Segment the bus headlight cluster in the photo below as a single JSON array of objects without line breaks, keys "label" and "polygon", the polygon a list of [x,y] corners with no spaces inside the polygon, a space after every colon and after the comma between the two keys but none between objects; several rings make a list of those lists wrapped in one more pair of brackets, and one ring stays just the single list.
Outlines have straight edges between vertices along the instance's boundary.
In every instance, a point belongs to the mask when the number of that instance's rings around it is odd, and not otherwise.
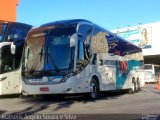
[{"label": "bus headlight cluster", "polygon": [[61,79],[60,83],[62,83],[66,82],[69,78],[73,76],[73,73],[69,73],[71,74],[68,74]]},{"label": "bus headlight cluster", "polygon": [[28,79],[24,79],[23,77],[23,80],[25,84],[29,84],[29,83]]}]

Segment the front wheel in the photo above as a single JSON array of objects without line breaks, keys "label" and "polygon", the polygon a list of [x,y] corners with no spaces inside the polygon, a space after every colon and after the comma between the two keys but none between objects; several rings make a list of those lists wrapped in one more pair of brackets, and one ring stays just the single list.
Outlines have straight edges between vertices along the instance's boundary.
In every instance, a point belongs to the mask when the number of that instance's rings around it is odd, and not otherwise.
[{"label": "front wheel", "polygon": [[90,84],[90,88],[89,97],[93,100],[99,97],[99,86],[98,81],[93,78],[92,77]]}]

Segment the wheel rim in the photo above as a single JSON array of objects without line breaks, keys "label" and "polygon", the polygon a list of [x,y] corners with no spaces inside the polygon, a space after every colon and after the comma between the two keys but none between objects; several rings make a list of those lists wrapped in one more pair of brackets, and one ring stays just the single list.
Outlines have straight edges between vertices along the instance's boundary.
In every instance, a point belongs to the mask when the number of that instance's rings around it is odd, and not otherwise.
[{"label": "wheel rim", "polygon": [[135,90],[135,86],[133,82],[132,84],[132,90],[134,93]]},{"label": "wheel rim", "polygon": [[92,98],[96,98],[97,96],[98,91],[97,86],[97,84],[95,80],[93,80],[90,85],[90,93]]}]

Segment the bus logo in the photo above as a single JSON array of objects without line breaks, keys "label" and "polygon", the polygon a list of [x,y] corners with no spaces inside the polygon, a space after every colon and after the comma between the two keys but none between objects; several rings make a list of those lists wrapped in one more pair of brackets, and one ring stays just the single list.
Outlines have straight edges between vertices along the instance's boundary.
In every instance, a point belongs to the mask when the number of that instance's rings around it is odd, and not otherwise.
[{"label": "bus logo", "polygon": [[128,69],[128,62],[126,61],[120,61],[118,62],[119,66],[120,74],[125,73],[127,73]]}]

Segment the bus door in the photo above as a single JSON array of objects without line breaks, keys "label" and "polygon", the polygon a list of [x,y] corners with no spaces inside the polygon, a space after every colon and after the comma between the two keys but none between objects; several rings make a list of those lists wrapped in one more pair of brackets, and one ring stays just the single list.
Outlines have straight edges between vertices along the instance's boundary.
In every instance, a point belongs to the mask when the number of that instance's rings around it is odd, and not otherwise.
[{"label": "bus door", "polygon": [[14,81],[14,93],[20,93],[21,91],[21,79],[22,81],[21,76],[21,69],[18,70],[14,72],[13,71],[14,79],[13,77]]},{"label": "bus door", "polygon": [[15,45],[15,54],[11,53],[11,46],[12,42],[3,42],[5,43],[1,43],[0,64],[0,76],[2,84],[2,94],[7,94],[18,93],[20,92],[21,74],[20,67],[21,59],[22,55],[23,43],[19,43]]},{"label": "bus door", "polygon": [[21,84],[19,83],[21,83],[20,79],[21,81],[20,77],[21,79],[20,75],[20,71],[19,73],[17,72],[16,74],[16,71],[10,71],[12,72],[5,73],[1,75],[0,74],[0,78],[2,85],[2,94],[17,94],[21,92],[20,90],[21,88]]},{"label": "bus door", "polygon": [[0,76],[1,83],[2,87],[2,94],[10,94],[14,93],[14,74],[11,72],[7,73],[5,73],[1,75]]},{"label": "bus door", "polygon": [[0,79],[2,87],[2,94],[14,93],[14,73],[11,71],[13,71],[14,63],[14,58],[12,54],[11,55],[10,44],[7,45],[1,46],[1,51],[0,55],[1,53],[0,62]]}]

